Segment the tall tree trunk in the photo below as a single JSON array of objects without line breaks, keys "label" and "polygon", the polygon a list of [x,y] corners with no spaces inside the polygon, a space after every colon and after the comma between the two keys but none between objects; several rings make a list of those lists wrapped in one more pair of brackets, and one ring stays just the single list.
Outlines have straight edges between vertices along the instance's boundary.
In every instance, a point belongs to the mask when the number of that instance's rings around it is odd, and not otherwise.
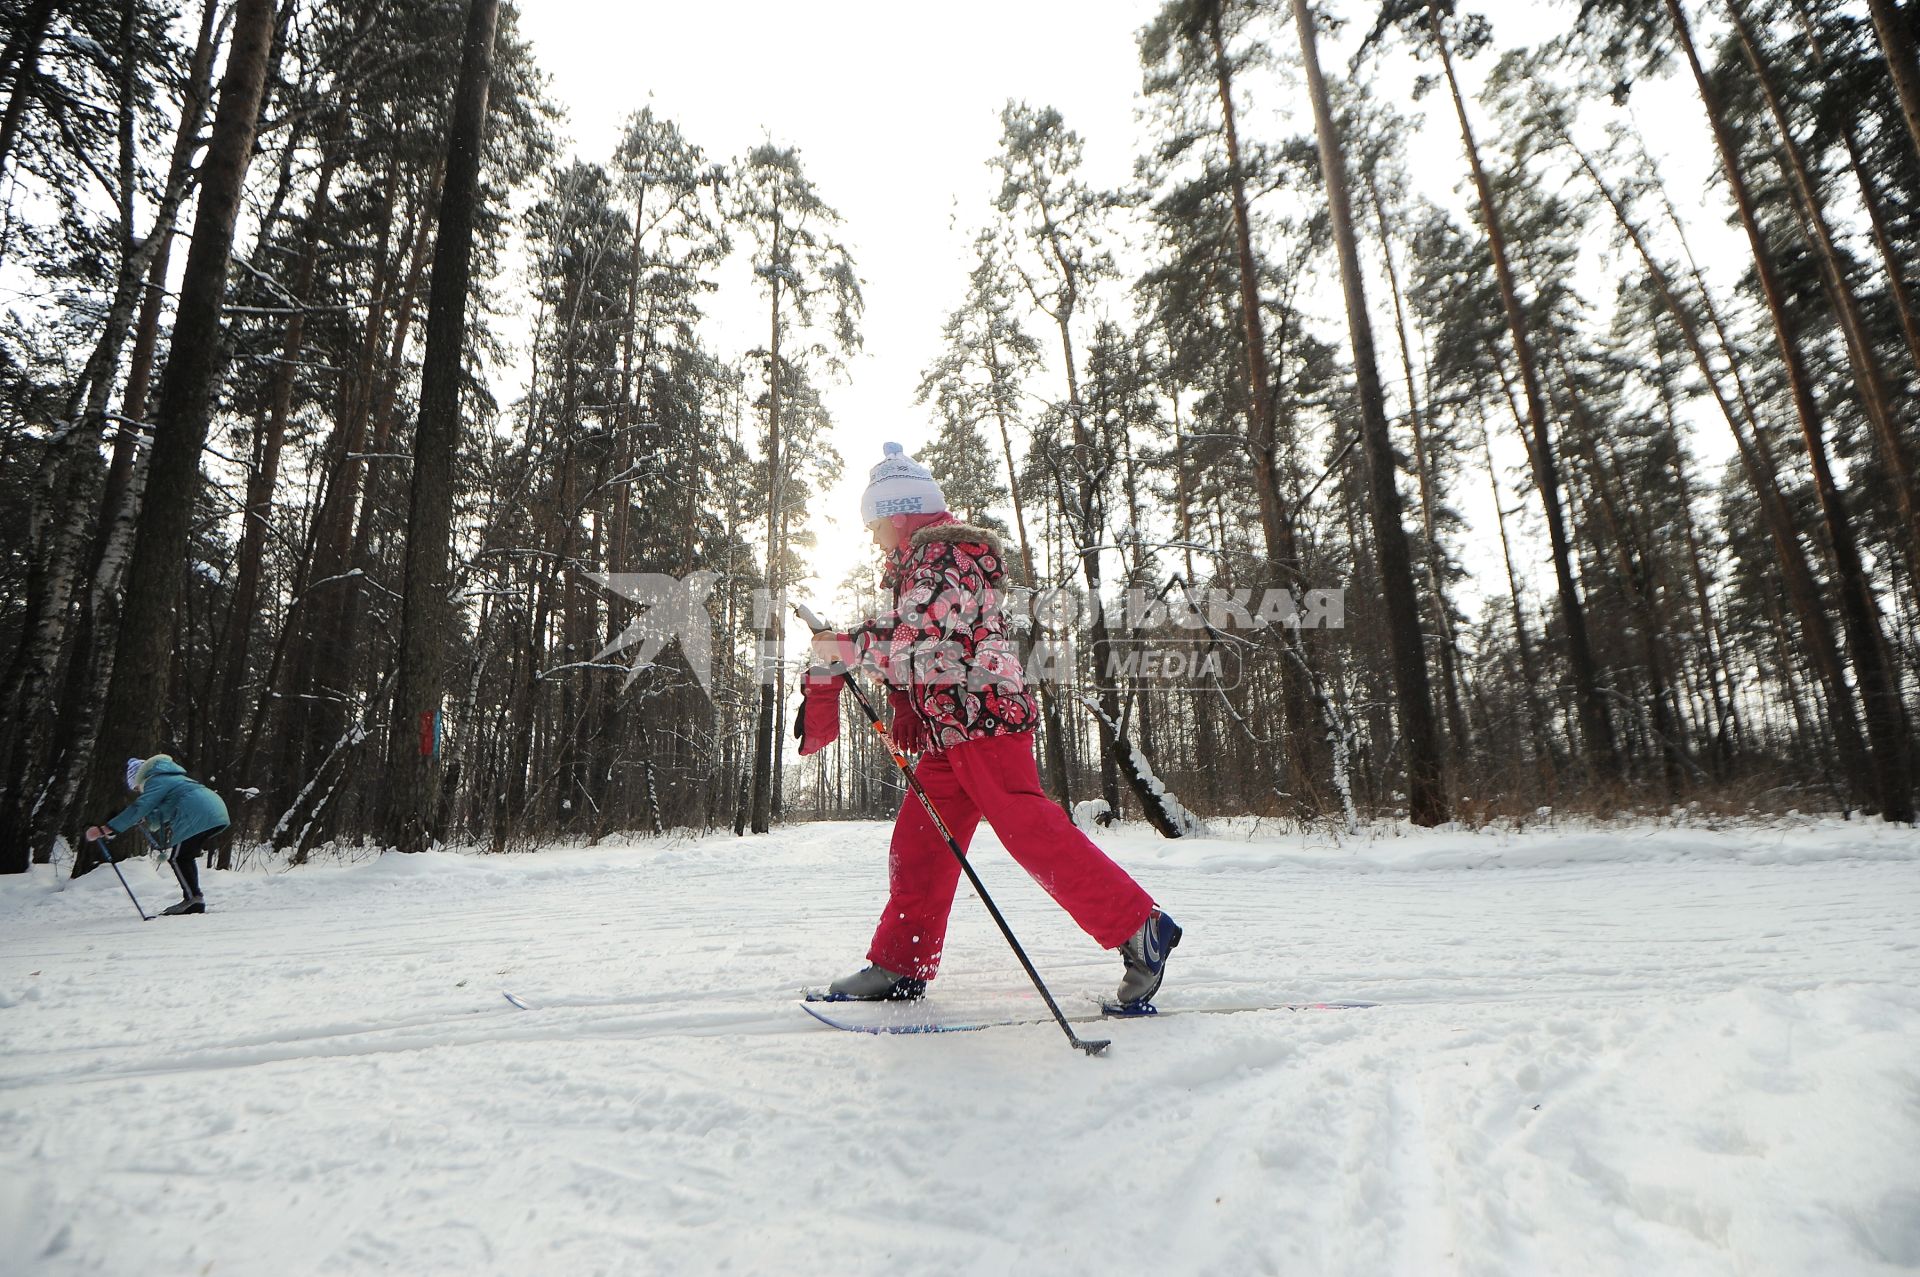
[{"label": "tall tree trunk", "polygon": [[1416,826],[1435,826],[1450,818],[1419,616],[1420,610],[1395,474],[1394,449],[1387,420],[1352,216],[1345,161],[1319,62],[1313,20],[1305,0],[1292,0],[1293,15],[1303,58],[1316,127],[1323,180],[1341,270],[1363,427],[1362,440],[1368,463],[1368,490],[1378,568],[1387,611],[1393,685],[1408,776],[1409,818]]},{"label": "tall tree trunk", "polygon": [[[145,490],[149,453],[141,437],[152,428],[145,422],[159,318],[178,211],[194,181],[191,165],[212,90],[211,77],[219,0],[204,0],[195,50],[188,64],[183,109],[154,226],[124,266],[130,274],[149,253],[143,302],[136,322],[122,407],[84,580],[78,583],[77,625],[69,643],[68,665],[57,716],[64,729],[52,794],[41,807],[35,826],[36,854],[50,847],[53,833],[84,817],[76,805],[85,785],[116,649],[121,587]],[[103,340],[116,350],[125,335],[116,318]],[[123,153],[130,168],[132,142],[123,129]],[[132,208],[123,206],[123,218],[131,218]]]},{"label": "tall tree trunk", "polygon": [[1778,134],[1784,162],[1828,294],[1846,342],[1862,403],[1875,435],[1904,533],[1903,546],[1915,585],[1920,589],[1920,492],[1916,492],[1914,467],[1900,422],[1893,415],[1887,379],[1863,319],[1861,308],[1837,252],[1820,192],[1811,177],[1802,151],[1792,133],[1789,119],[1775,87],[1774,80],[1738,0],[1727,0],[1726,9],[1745,57],[1756,78]]},{"label": "tall tree trunk", "polygon": [[332,757],[346,717],[351,654],[332,642],[359,591],[360,580],[350,572],[349,549],[366,461],[363,456],[392,301],[392,281],[398,269],[391,250],[400,177],[398,161],[391,161],[372,210],[376,234],[370,290],[353,369],[337,379],[335,424],[322,450],[320,493],[310,532],[310,549],[297,573],[294,600],[287,613],[288,649],[282,679],[278,761],[273,770],[274,806],[284,808],[298,792],[311,792],[308,771],[317,760]]},{"label": "tall tree trunk", "polygon": [[1852,519],[1830,464],[1822,425],[1804,356],[1791,327],[1770,246],[1761,227],[1730,130],[1698,55],[1680,0],[1664,0],[1676,37],[1694,78],[1755,263],[1756,275],[1771,318],[1788,386],[1802,432],[1834,561],[1845,632],[1864,706],[1876,793],[1884,819],[1911,823],[1914,818],[1909,729],[1896,669],[1890,664],[1876,604],[1861,559]]},{"label": "tall tree trunk", "polygon": [[1508,257],[1503,224],[1475,142],[1444,30],[1438,0],[1428,0],[1428,25],[1439,52],[1478,199],[1524,394],[1530,431],[1529,451],[1546,518],[1585,754],[1595,778],[1606,784],[1618,778],[1619,764],[1606,707],[1600,696],[1597,664],[1591,648],[1584,607],[1573,574],[1571,545],[1565,528],[1558,467],[1529,328]]},{"label": "tall tree trunk", "polygon": [[1703,280],[1696,275],[1696,284],[1723,346],[1742,406],[1737,411],[1713,364],[1693,310],[1680,295],[1675,281],[1654,257],[1641,227],[1632,219],[1623,200],[1571,136],[1561,130],[1560,139],[1607,202],[1677,326],[1684,343],[1734,439],[1741,468],[1762,509],[1786,591],[1817,677],[1821,680],[1826,708],[1843,773],[1852,779],[1870,776],[1871,766],[1831,622],[1799,537],[1796,521],[1783,496],[1777,464],[1739,370],[1740,358],[1730,345]]},{"label": "tall tree trunk", "polygon": [[[779,716],[786,697],[786,670],[785,625],[781,623],[773,626],[773,678],[775,718],[772,736],[773,752],[770,771],[772,786],[770,814],[774,821],[785,820],[784,767],[787,734],[780,730]],[[790,542],[789,512],[786,502],[782,500],[779,517],[779,542],[783,564]],[[784,593],[775,593],[776,603],[784,603]]]},{"label": "tall tree trunk", "polygon": [[[112,646],[112,631],[102,612],[114,604],[121,566],[138,508],[139,490],[131,484],[165,270],[175,219],[193,184],[190,162],[207,105],[213,44],[213,0],[208,0],[186,82],[183,111],[163,192],[148,237],[135,242],[130,198],[121,200],[121,257],[106,321],[36,478],[29,538],[35,550],[28,577],[24,625],[0,695],[7,709],[0,745],[0,846],[21,849],[57,824],[86,770],[98,712],[77,715],[74,707],[103,695],[106,668],[96,657]],[[143,275],[147,289],[121,423],[89,553],[86,518],[98,474],[97,452],[120,355],[140,299]],[[59,801],[44,801],[49,738],[56,722],[73,726],[62,735]],[[52,696],[61,660],[69,671],[57,705]],[[78,633],[69,633],[69,608],[76,595],[80,601]],[[131,164],[130,140],[122,129],[123,182]],[[130,124],[132,100],[123,97],[122,118]]]},{"label": "tall tree trunk", "polygon": [[1531,335],[1508,256],[1503,224],[1479,155],[1436,6],[1429,0],[1429,29],[1440,54],[1488,240],[1505,317],[1521,379],[1526,414],[1515,413],[1527,442],[1532,473],[1546,516],[1560,606],[1567,639],[1569,668],[1574,680],[1574,697],[1584,754],[1590,774],[1606,783],[1619,777],[1619,761],[1606,708],[1599,691],[1598,669],[1588,635],[1585,608],[1573,575],[1573,549],[1565,528],[1560,473]]},{"label": "tall tree trunk", "polygon": [[[751,828],[754,833],[770,832],[773,812],[774,739],[777,715],[775,670],[768,668],[775,630],[784,626],[784,617],[779,614],[778,553],[779,508],[782,492],[780,465],[780,412],[781,277],[769,272],[770,322],[767,466],[768,494],[765,590],[768,594],[765,624],[760,633],[755,663],[759,691],[752,773]],[[772,263],[780,263],[780,227],[774,227]]]},{"label": "tall tree trunk", "polygon": [[1920,158],[1920,63],[1916,62],[1915,48],[1907,26],[1907,19],[1896,0],[1867,0],[1867,6],[1889,70],[1915,150],[1916,158]]},{"label": "tall tree trunk", "polygon": [[1470,731],[1460,696],[1459,652],[1456,632],[1442,574],[1442,555],[1434,517],[1438,499],[1434,491],[1433,472],[1401,292],[1383,200],[1370,174],[1366,179],[1381,245],[1382,261],[1394,310],[1396,337],[1407,394],[1409,426],[1414,445],[1428,586],[1441,659],[1444,703],[1456,750],[1463,754],[1471,748]]},{"label": "tall tree trunk", "polygon": [[[1681,767],[1688,764],[1677,721],[1670,711],[1670,684],[1661,647],[1664,628],[1656,600],[1655,564],[1649,538],[1643,537],[1619,493],[1626,489],[1626,479],[1610,447],[1604,446],[1605,432],[1588,411],[1563,348],[1550,332],[1548,348],[1558,370],[1575,428],[1571,433],[1575,455],[1586,460],[1592,494],[1591,508],[1596,508],[1604,531],[1619,570],[1619,585],[1628,603],[1637,614],[1648,688],[1645,701],[1651,721],[1654,749],[1661,758],[1666,800],[1674,801],[1682,781]],[[1597,552],[1604,554],[1609,546],[1597,544]]]},{"label": "tall tree trunk", "polygon": [[[1189,607],[1193,606],[1194,578],[1192,495],[1187,455],[1187,445],[1180,418],[1179,386],[1170,386],[1169,390],[1174,446],[1178,527],[1185,571],[1181,581]],[[1194,724],[1194,745],[1204,810],[1208,815],[1216,810],[1219,792],[1216,742],[1212,697],[1203,693],[1191,699]],[[1209,658],[1217,649],[1217,640],[1209,630],[1205,652]]]},{"label": "tall tree trunk", "polygon": [[1076,356],[1071,329],[1078,284],[1069,284],[1068,298],[1056,316],[1068,388],[1068,407],[1074,442],[1073,452],[1076,484],[1074,517],[1068,521],[1079,544],[1075,550],[1087,584],[1096,700],[1101,711],[1097,719],[1102,797],[1114,819],[1120,815],[1118,770],[1114,752],[1118,745],[1119,694],[1111,659],[1111,638],[1102,595],[1103,579],[1101,545],[1105,535],[1103,486],[1099,468],[1104,466],[1105,450],[1096,448],[1088,430],[1080,394]]},{"label": "tall tree trunk", "polygon": [[387,840],[400,851],[424,851],[436,836],[430,825],[437,804],[438,760],[418,748],[423,717],[430,729],[441,708],[446,677],[445,654],[454,609],[449,597],[455,460],[461,433],[460,403],[473,237],[478,210],[480,157],[486,120],[494,40],[500,0],[471,0],[463,43],[461,72],[454,100],[426,327],[426,346],[407,527],[398,686],[395,692],[388,755]]},{"label": "tall tree trunk", "polygon": [[[440,189],[441,167],[438,163],[425,188],[427,193],[415,210],[409,262],[394,310],[390,336],[374,377],[370,415],[371,437],[364,472],[364,492],[354,524],[350,550],[344,562],[349,586],[321,638],[329,660],[316,669],[319,680],[348,690],[355,674],[352,659],[363,654],[361,631],[377,583],[373,578],[379,564],[372,544],[375,530],[394,500],[393,453],[396,406],[413,317],[427,271],[431,206]],[[320,706],[322,718],[332,714],[336,729],[348,707],[344,702]],[[368,702],[366,713],[380,713],[381,706]],[[357,752],[346,760],[350,765],[361,757]]]},{"label": "tall tree trunk", "polygon": [[7,105],[0,117],[0,176],[4,176],[8,159],[18,135],[27,107],[33,96],[38,57],[52,18],[59,5],[58,0],[34,0],[0,56],[0,77],[11,73],[12,83]]},{"label": "tall tree trunk", "polygon": [[[1071,813],[1071,792],[1062,721],[1051,679],[1035,680],[1042,716],[1042,727],[1046,743],[1045,758],[1046,775],[1055,801]],[[1035,567],[1011,439],[1011,429],[1006,409],[996,393],[994,414],[1008,471],[1009,489],[1020,548],[1025,584],[1036,591],[1040,584]],[[997,384],[1001,372],[997,345],[990,345],[987,358],[995,364],[994,378]]]},{"label": "tall tree trunk", "polygon": [[279,459],[292,411],[294,391],[304,350],[307,306],[311,302],[339,152],[337,135],[325,148],[313,199],[304,227],[304,245],[289,287],[294,307],[282,336],[281,355],[271,374],[265,419],[256,422],[256,437],[242,515],[243,527],[235,561],[234,582],[227,623],[214,666],[221,673],[215,685],[213,727],[217,764],[211,769],[216,779],[230,783],[248,673],[250,641],[256,618],[265,547],[279,481]]},{"label": "tall tree trunk", "polygon": [[[175,609],[184,579],[190,521],[201,487],[199,468],[224,360],[221,313],[235,227],[256,130],[276,23],[269,0],[236,0],[230,46],[208,149],[201,165],[201,185],[194,232],[182,280],[171,345],[158,400],[146,498],[134,536],[117,653],[89,787],[88,810],[103,810],[123,786],[123,758],[152,752],[163,740],[160,729],[166,702]],[[76,874],[92,867],[93,859],[77,858]]]},{"label": "tall tree trunk", "polygon": [[[1920,317],[1916,315],[1905,278],[1907,272],[1895,248],[1885,205],[1885,197],[1866,155],[1857,120],[1849,117],[1836,122],[1868,218],[1873,240],[1883,268],[1889,296],[1897,314],[1909,356],[1916,368],[1920,368]],[[1816,71],[1825,74],[1830,65],[1817,28],[1804,0],[1794,0],[1794,12],[1812,54]]]},{"label": "tall tree trunk", "polygon": [[[1296,589],[1305,585],[1291,514],[1280,488],[1276,406],[1271,388],[1257,266],[1252,243],[1251,218],[1239,145],[1230,65],[1226,55],[1221,13],[1222,0],[1208,0],[1207,31],[1223,121],[1237,262],[1241,324],[1247,370],[1249,441],[1258,507],[1272,579],[1264,584]],[[1284,713],[1289,735],[1289,784],[1303,803],[1318,791],[1313,745],[1317,732],[1307,683],[1283,666]],[[1307,663],[1302,656],[1299,674],[1307,673]]]},{"label": "tall tree trunk", "polygon": [[[1508,596],[1530,733],[1544,780],[1550,788],[1556,787],[1559,762],[1544,709],[1540,701],[1538,668],[1525,618],[1511,541],[1506,526],[1506,513],[1499,482],[1499,475],[1486,422],[1481,420],[1479,427],[1508,587]],[[1509,405],[1516,419],[1520,418],[1518,406],[1509,400]]]},{"label": "tall tree trunk", "polygon": [[[1684,453],[1676,448],[1670,461],[1679,491],[1688,556],[1689,578],[1699,616],[1704,674],[1712,706],[1714,757],[1723,780],[1726,766],[1741,747],[1743,734],[1737,682],[1726,639],[1712,601],[1711,587],[1695,514],[1692,485]],[[1656,360],[1662,360],[1658,377],[1663,411],[1669,430],[1678,435],[1680,431],[1673,390],[1664,371],[1663,351],[1656,350]]]}]

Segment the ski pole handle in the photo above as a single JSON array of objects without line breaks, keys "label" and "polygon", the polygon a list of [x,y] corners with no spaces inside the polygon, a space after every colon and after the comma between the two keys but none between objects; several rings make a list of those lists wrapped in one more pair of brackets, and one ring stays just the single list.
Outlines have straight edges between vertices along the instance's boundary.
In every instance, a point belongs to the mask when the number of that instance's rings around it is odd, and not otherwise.
[{"label": "ski pole handle", "polygon": [[815,635],[827,631],[831,628],[805,605],[800,603],[794,603],[794,611]]},{"label": "ski pole handle", "polygon": [[[817,640],[820,635],[831,635],[836,633],[828,623],[820,618],[803,604],[795,603],[793,607],[794,612],[809,628]],[[843,675],[852,673],[847,663],[842,657],[837,656],[825,666],[832,672]]]}]

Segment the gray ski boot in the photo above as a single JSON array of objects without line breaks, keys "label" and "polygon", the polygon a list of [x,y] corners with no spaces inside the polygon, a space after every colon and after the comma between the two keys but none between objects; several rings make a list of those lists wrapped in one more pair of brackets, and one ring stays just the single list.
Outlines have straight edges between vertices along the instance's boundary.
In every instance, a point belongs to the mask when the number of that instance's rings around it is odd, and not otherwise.
[{"label": "gray ski boot", "polygon": [[881,1001],[905,1001],[918,999],[924,995],[926,984],[924,979],[905,976],[875,965],[869,965],[861,970],[833,982],[829,989],[830,998],[838,1000]]}]

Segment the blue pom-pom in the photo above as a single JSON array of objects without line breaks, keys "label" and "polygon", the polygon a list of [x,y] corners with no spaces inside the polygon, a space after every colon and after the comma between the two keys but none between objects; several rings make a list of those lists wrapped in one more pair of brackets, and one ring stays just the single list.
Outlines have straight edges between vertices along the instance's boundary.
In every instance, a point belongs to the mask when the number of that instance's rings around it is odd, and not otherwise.
[{"label": "blue pom-pom", "polygon": [[894,442],[888,442],[883,445],[883,454],[888,457],[904,455],[904,449],[901,444]]}]

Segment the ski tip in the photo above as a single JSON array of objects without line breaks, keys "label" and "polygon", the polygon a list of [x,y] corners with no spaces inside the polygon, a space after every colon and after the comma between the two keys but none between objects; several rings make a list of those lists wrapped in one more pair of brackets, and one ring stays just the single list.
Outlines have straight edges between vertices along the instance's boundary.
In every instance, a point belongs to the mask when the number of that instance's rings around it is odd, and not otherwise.
[{"label": "ski tip", "polygon": [[503,990],[502,995],[511,1005],[520,1010],[532,1010],[531,1006],[513,993]]}]

